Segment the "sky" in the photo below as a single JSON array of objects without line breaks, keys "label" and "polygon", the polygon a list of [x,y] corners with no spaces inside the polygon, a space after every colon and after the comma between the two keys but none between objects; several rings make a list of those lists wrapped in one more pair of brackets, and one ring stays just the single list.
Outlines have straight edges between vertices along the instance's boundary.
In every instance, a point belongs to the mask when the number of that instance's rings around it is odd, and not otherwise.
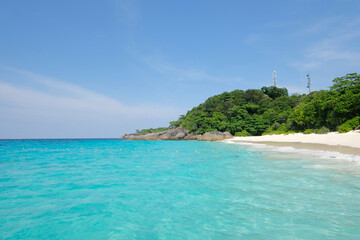
[{"label": "sky", "polygon": [[277,70],[277,87],[287,87],[290,93],[308,93],[306,73],[311,75],[311,90],[328,89],[334,79],[360,70],[360,0],[254,0],[250,1],[228,0],[64,0],[0,1],[0,139],[35,138],[96,138],[119,137],[125,133],[131,133],[137,129],[162,127],[206,100],[210,96],[237,89],[259,89],[273,84],[272,73]]}]

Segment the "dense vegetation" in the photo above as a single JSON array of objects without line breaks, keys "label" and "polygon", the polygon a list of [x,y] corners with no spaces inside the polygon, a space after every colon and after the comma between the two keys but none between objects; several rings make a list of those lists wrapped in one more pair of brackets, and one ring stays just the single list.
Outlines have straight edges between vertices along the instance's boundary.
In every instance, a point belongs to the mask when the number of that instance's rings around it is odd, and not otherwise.
[{"label": "dense vegetation", "polygon": [[260,90],[254,89],[244,90],[235,90],[231,92],[226,92],[209,98],[203,103],[189,111],[185,115],[181,115],[177,121],[170,122],[170,128],[181,127],[188,129],[191,132],[201,134],[205,132],[217,130],[222,132],[227,131],[237,136],[260,135],[274,133],[290,133],[295,132],[314,133],[325,133],[331,130],[338,130],[345,132],[356,128],[360,123],[360,75],[356,73],[352,73],[343,77],[335,78],[332,85],[329,90],[314,91],[307,95],[295,95],[289,96],[286,88],[268,87],[264,87]]},{"label": "dense vegetation", "polygon": [[138,130],[137,128],[136,133],[137,134],[143,134],[154,133],[161,132],[171,129],[168,127],[160,127],[158,128],[153,128]]}]

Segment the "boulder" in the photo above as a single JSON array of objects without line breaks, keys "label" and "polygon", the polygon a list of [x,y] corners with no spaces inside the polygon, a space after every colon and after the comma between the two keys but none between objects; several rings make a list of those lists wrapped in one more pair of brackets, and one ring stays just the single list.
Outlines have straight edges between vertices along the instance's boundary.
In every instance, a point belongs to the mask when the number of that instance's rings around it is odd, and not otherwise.
[{"label": "boulder", "polygon": [[186,136],[188,135],[188,131],[186,129],[180,128],[175,128],[177,129],[172,129],[165,131],[156,133],[140,134],[125,134],[123,137],[123,139],[132,140],[181,140]]},{"label": "boulder", "polygon": [[163,131],[163,132],[154,133],[142,134],[125,134],[123,137],[123,139],[132,140],[159,140],[159,137],[167,131]]},{"label": "boulder", "polygon": [[185,129],[181,128],[174,128],[176,129],[171,129],[165,132],[159,136],[159,139],[166,140],[180,140],[184,138],[188,133],[189,132]]},{"label": "boulder", "polygon": [[233,135],[229,132],[224,132],[223,134],[225,139],[228,139],[233,138]]},{"label": "boulder", "polygon": [[205,141],[217,141],[227,139],[232,137],[232,135],[231,134],[227,132],[223,133],[218,131],[210,131],[212,132],[207,132],[198,138],[198,140]]},{"label": "boulder", "polygon": [[191,133],[187,135],[182,139],[185,140],[198,140],[201,135],[198,135]]}]

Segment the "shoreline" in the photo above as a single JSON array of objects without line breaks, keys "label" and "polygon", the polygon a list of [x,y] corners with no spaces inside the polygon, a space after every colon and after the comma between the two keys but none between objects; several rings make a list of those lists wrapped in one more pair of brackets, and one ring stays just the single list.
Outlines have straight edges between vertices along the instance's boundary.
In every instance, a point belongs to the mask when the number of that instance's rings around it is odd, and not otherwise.
[{"label": "shoreline", "polygon": [[246,143],[263,144],[276,147],[291,147],[297,149],[301,149],[312,150],[314,151],[319,150],[329,152],[338,152],[344,154],[360,156],[360,131],[353,131],[348,133],[340,133],[334,132],[326,134],[309,134],[307,135],[300,133],[285,135],[271,135],[251,137],[235,137],[231,139],[225,140],[225,142],[240,143]]}]

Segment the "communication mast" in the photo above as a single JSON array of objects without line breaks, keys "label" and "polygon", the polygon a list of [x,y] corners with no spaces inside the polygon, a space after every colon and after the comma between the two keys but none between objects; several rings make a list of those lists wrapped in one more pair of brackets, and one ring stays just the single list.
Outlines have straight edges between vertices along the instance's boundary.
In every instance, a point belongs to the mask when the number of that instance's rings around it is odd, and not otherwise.
[{"label": "communication mast", "polygon": [[307,84],[307,88],[309,88],[309,95],[311,92],[311,87],[310,89],[311,85],[311,82],[310,75],[308,74],[306,75],[308,80]]},{"label": "communication mast", "polygon": [[273,77],[274,87],[276,87],[277,79],[276,80],[277,74],[275,70],[273,72]]}]

